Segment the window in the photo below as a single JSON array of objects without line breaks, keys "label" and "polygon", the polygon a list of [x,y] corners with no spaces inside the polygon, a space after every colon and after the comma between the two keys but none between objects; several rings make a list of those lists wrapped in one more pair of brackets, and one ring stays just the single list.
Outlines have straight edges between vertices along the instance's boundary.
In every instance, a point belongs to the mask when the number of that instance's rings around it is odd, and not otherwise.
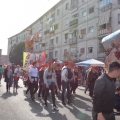
[{"label": "window", "polygon": [[80,53],[83,53],[81,54],[85,53],[85,48],[81,48],[80,51]]},{"label": "window", "polygon": [[120,24],[120,14],[118,14],[118,24]]},{"label": "window", "polygon": [[65,7],[66,10],[68,10],[69,4],[68,2]]},{"label": "window", "polygon": [[89,27],[89,33],[93,33],[94,31],[94,27],[92,26],[93,27]]},{"label": "window", "polygon": [[89,8],[89,14],[93,13],[94,11],[94,7],[90,7],[92,8]]},{"label": "window", "polygon": [[54,26],[51,26],[50,29],[50,31],[54,31]]},{"label": "window", "polygon": [[55,51],[55,56],[57,59],[58,53],[58,51]]},{"label": "window", "polygon": [[53,52],[49,52],[49,60],[52,60],[53,58]]},{"label": "window", "polygon": [[67,52],[67,49],[64,49],[64,54],[68,53]]},{"label": "window", "polygon": [[42,47],[40,42],[39,47],[41,48]]},{"label": "window", "polygon": [[57,16],[58,16],[60,12],[58,8],[57,12]]},{"label": "window", "polygon": [[68,33],[65,34],[65,38],[67,41],[68,37]]},{"label": "window", "polygon": [[100,2],[99,1],[100,8],[101,8],[109,4],[110,3],[112,3],[112,0],[99,0]]},{"label": "window", "polygon": [[55,24],[54,27],[55,30],[58,29],[58,24]]},{"label": "window", "polygon": [[58,37],[56,37],[56,43],[58,43]]},{"label": "window", "polygon": [[73,33],[70,33],[69,36],[70,39],[74,38],[73,37]]},{"label": "window", "polygon": [[45,47],[45,43],[42,43],[42,47]]},{"label": "window", "polygon": [[88,49],[88,53],[93,53],[93,47],[89,47]]},{"label": "window", "polygon": [[54,12],[51,16],[52,20],[53,22],[55,18],[55,13]]},{"label": "window", "polygon": [[68,25],[68,18],[66,18],[66,25]]},{"label": "window", "polygon": [[87,14],[86,10],[82,12],[82,17],[85,17]]},{"label": "window", "polygon": [[50,45],[53,45],[54,41],[54,39],[51,39],[50,41]]},{"label": "window", "polygon": [[81,35],[85,35],[86,33],[86,29],[82,29],[81,31]]}]

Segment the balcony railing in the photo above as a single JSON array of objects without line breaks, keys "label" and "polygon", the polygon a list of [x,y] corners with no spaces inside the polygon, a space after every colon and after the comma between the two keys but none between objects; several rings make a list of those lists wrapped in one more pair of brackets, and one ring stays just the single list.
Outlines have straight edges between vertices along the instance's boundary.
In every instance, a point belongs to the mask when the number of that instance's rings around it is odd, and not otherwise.
[{"label": "balcony railing", "polygon": [[70,45],[71,44],[77,43],[77,37],[73,37],[75,38],[70,38],[69,41]]},{"label": "balcony railing", "polygon": [[98,33],[99,37],[101,35],[103,35],[111,33],[111,27],[107,27],[107,28],[99,30]]},{"label": "balcony railing", "polygon": [[73,10],[78,8],[78,0],[75,1],[77,2],[74,2],[71,6],[70,10],[73,11]]},{"label": "balcony railing", "polygon": [[74,25],[77,25],[78,23],[78,19],[74,19],[76,20],[71,21],[69,24],[70,27]]}]

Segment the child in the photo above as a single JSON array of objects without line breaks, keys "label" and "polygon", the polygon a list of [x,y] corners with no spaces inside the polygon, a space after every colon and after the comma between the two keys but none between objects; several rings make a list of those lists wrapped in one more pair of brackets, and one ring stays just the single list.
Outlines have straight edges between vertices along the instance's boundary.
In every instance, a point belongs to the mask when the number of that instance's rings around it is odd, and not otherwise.
[{"label": "child", "polygon": [[120,112],[120,86],[117,86],[116,88],[115,101],[115,109],[118,111],[116,112]]},{"label": "child", "polygon": [[13,93],[16,87],[16,91],[17,93],[18,81],[18,77],[16,72],[14,75],[14,82],[13,91]]}]

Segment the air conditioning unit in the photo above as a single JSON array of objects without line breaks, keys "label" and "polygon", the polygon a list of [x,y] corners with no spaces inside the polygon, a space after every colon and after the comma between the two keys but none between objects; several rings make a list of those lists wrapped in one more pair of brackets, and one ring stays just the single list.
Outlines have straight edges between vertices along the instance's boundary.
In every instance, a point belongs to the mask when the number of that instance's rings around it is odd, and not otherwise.
[{"label": "air conditioning unit", "polygon": [[79,39],[82,39],[83,37],[83,35],[79,35]]},{"label": "air conditioning unit", "polygon": [[120,4],[120,0],[118,0],[118,4]]}]

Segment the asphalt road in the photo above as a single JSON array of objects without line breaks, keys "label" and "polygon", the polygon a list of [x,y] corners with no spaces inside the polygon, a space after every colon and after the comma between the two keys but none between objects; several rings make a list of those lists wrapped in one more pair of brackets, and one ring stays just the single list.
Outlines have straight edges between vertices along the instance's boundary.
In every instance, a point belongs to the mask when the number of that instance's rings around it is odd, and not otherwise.
[{"label": "asphalt road", "polygon": [[[56,103],[59,109],[59,111],[56,111],[52,110],[52,105],[51,96],[49,96],[48,101],[48,108],[44,107],[44,101],[42,100],[38,100],[37,95],[36,93],[35,99],[36,97],[35,101],[32,101],[29,94],[28,96],[27,94],[27,98],[25,94],[26,89],[23,84],[21,79],[19,82],[19,86],[18,93],[13,93],[13,89],[12,86],[10,92],[6,92],[6,86],[4,81],[2,78],[2,82],[0,86],[0,120],[92,120],[91,115],[92,104],[90,103],[92,102],[90,98],[87,94],[84,94],[82,86],[77,89],[76,95],[73,96],[73,101],[74,101],[73,105],[68,105],[65,107],[63,106],[61,102],[60,97],[56,98]],[[116,119],[117,120],[120,118],[120,116],[117,116]]]}]

